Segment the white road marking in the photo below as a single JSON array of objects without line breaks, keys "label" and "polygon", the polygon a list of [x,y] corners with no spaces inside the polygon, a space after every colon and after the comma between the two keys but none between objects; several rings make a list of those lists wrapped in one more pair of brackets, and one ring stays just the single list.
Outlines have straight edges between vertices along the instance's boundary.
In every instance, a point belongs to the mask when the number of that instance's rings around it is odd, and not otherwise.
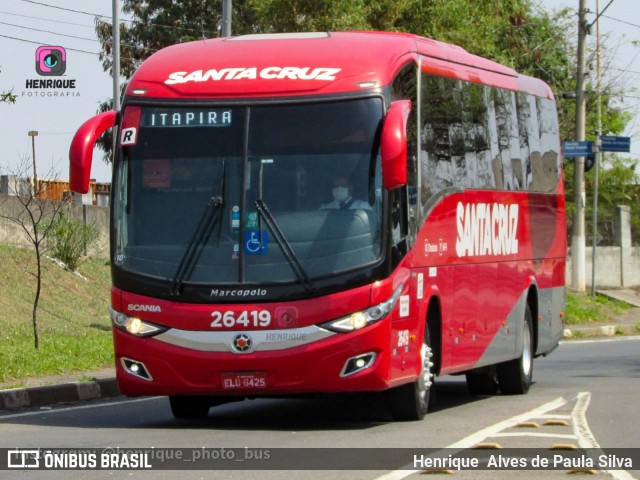
[{"label": "white road marking", "polygon": [[445,448],[458,449],[466,449],[474,446],[486,438],[490,437],[499,432],[531,418],[541,415],[565,405],[568,401],[560,397],[554,400],[529,411],[502,421],[481,430],[466,437],[461,440],[450,445]]},{"label": "white road marking", "polygon": [[0,415],[0,422],[6,419],[40,415],[58,413],[77,410],[81,410],[95,408],[111,407],[115,405],[120,405],[130,403],[136,403],[155,400],[163,397],[145,397],[143,398],[139,398],[121,401],[117,401],[86,405],[82,405],[60,408],[48,408],[45,410],[36,410],[28,412],[4,415]]},{"label": "white road marking", "polygon": [[566,340],[560,341],[560,345],[564,346],[573,345],[581,345],[593,343],[605,343],[618,342],[629,341],[640,340],[640,336],[623,336],[625,337],[603,338],[596,339],[590,340]]},{"label": "white road marking", "polygon": [[567,434],[546,433],[528,432],[510,432],[505,433],[497,433],[492,436],[495,437],[533,437],[556,438],[569,439],[576,440],[578,436]]},{"label": "white road marking", "polygon": [[[577,397],[577,401],[571,415],[579,446],[585,449],[596,449],[601,450],[600,446],[588,425],[586,418],[586,414],[591,398],[591,392],[580,392]],[[636,480],[631,474],[624,470],[602,470],[617,480]]]},{"label": "white road marking", "polygon": [[[545,414],[566,404],[568,401],[561,397],[554,400],[529,411],[494,424],[470,435],[444,448],[449,449],[463,450],[474,446],[486,438],[493,436],[502,430],[512,427],[517,424],[533,417],[537,418]],[[388,473],[377,478],[376,480],[400,480],[419,472],[415,469],[407,470],[399,469]]]}]

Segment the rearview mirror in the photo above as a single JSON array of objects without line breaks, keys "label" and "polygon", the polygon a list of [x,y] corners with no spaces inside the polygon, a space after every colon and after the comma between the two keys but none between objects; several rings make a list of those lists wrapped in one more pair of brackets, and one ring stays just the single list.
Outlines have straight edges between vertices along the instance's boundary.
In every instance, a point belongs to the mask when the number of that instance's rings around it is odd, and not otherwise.
[{"label": "rearview mirror", "polygon": [[385,189],[394,189],[402,186],[407,183],[407,131],[406,133],[407,122],[412,106],[410,100],[399,100],[391,103],[390,107],[384,120],[381,136],[381,153],[382,163],[383,185]]},{"label": "rearview mirror", "polygon": [[116,124],[117,112],[112,110],[97,115],[86,121],[77,131],[71,143],[69,154],[70,165],[69,182],[72,191],[84,194],[88,192],[90,184],[90,178],[93,150],[98,139],[105,131],[111,128]]}]

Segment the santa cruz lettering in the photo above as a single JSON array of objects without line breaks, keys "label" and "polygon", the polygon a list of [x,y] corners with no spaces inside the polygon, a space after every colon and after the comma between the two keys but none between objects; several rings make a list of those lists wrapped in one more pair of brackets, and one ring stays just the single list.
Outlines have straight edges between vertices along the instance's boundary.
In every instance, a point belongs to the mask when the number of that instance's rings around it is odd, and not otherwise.
[{"label": "santa cruz lettering", "polygon": [[519,206],[515,204],[484,203],[472,204],[464,204],[460,201],[457,206],[456,215],[457,236],[456,243],[456,252],[458,257],[475,256],[495,256],[518,254],[518,246],[517,231],[519,215]]},{"label": "santa cruz lettering", "polygon": [[242,67],[234,67],[221,69],[199,70],[188,72],[182,71],[170,73],[167,80],[164,83],[168,85],[179,84],[190,82],[197,82],[250,79],[279,80],[285,79],[294,80],[306,80],[333,81],[337,78],[334,76],[342,70],[339,68],[330,68],[320,67],[316,68],[306,67],[267,67],[259,70],[255,67],[246,68]]}]

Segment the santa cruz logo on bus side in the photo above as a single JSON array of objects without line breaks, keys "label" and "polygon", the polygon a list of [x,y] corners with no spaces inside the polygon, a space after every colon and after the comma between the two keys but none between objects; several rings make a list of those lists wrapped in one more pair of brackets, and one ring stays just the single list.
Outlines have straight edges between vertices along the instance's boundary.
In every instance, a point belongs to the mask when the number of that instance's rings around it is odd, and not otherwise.
[{"label": "santa cruz logo on bus side", "polygon": [[164,83],[168,85],[179,84],[190,82],[198,82],[248,79],[253,80],[259,79],[268,80],[303,80],[334,81],[341,68],[335,68],[319,67],[315,68],[309,67],[268,67],[261,69],[254,67],[234,67],[230,68],[203,70],[196,70],[191,72],[181,71],[170,73],[167,79]]},{"label": "santa cruz logo on bus side", "polygon": [[518,253],[518,243],[517,232],[519,217],[519,206],[515,204],[487,203],[474,203],[464,204],[460,201],[457,205],[456,216],[457,235],[456,242],[456,252],[458,257],[487,256],[504,256]]}]

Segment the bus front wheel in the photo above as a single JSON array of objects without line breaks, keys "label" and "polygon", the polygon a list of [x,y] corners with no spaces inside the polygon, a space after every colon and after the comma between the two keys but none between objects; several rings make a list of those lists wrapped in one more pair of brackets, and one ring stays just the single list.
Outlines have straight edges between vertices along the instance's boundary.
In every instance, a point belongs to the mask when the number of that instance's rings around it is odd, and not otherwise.
[{"label": "bus front wheel", "polygon": [[428,328],[425,327],[425,333],[420,353],[421,365],[421,369],[419,377],[415,382],[403,385],[395,388],[390,391],[390,406],[393,419],[407,421],[422,420],[427,412],[430,398],[432,392],[434,375],[432,370],[433,366],[432,358],[433,356]]}]

